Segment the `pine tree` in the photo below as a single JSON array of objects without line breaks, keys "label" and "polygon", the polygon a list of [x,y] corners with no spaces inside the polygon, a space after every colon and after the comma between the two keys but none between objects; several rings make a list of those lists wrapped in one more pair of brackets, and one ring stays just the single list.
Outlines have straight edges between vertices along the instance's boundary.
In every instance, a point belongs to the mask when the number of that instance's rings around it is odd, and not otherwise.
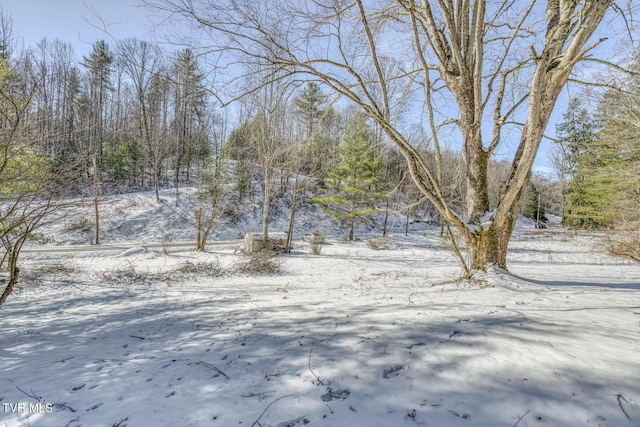
[{"label": "pine tree", "polygon": [[206,100],[206,96],[203,82],[205,76],[200,72],[196,54],[190,49],[186,48],[179,52],[173,67],[174,99],[174,118],[173,125],[175,137],[174,180],[176,195],[176,205],[178,205],[179,193],[179,181],[181,162],[186,162],[186,180],[190,180],[191,163],[200,153],[201,160],[205,159],[210,151],[198,145],[199,138],[195,137],[198,130],[198,124],[202,122]]},{"label": "pine tree", "polygon": [[349,228],[348,237],[349,242],[354,239],[354,231],[356,222],[361,221],[367,216],[377,212],[375,208],[376,201],[383,197],[381,185],[381,179],[384,172],[383,160],[378,151],[371,143],[371,131],[366,122],[364,115],[358,113],[347,125],[341,142],[339,162],[329,170],[329,177],[326,181],[327,189],[321,197],[312,199],[312,201],[324,207],[325,211],[340,220],[347,223]]},{"label": "pine tree", "polygon": [[[602,118],[603,126],[600,137],[607,154],[607,162],[596,171],[597,175],[608,181],[607,197],[611,204],[613,222],[616,232],[611,235],[611,250],[615,253],[627,256],[640,262],[640,80],[635,73],[625,84],[625,91],[610,91],[606,93],[599,105],[599,112]],[[640,68],[640,63],[637,61],[629,68],[637,73]]]},{"label": "pine tree", "polygon": [[597,120],[582,106],[581,101],[576,98],[571,101],[567,110],[563,116],[564,121],[557,126],[557,135],[560,143],[564,146],[568,165],[567,172],[570,178],[566,196],[566,205],[563,221],[563,225],[584,228],[598,228],[607,227],[611,225],[615,216],[613,181],[609,169],[615,158],[615,154],[608,145],[604,144],[599,135],[603,125]]},{"label": "pine tree", "polygon": [[90,97],[91,101],[90,112],[90,124],[92,127],[90,135],[90,139],[91,155],[97,155],[102,159],[103,151],[105,98],[108,90],[111,88],[110,79],[114,57],[109,48],[108,44],[104,40],[100,40],[93,44],[93,49],[88,57],[83,57],[82,65],[88,69],[90,80]]},{"label": "pine tree", "polygon": [[323,108],[326,101],[326,96],[322,91],[319,85],[314,82],[309,82],[305,88],[302,91],[299,96],[294,99],[294,102],[298,110],[298,112],[306,124],[306,136],[307,140],[310,140],[314,134],[314,130],[325,110]]}]

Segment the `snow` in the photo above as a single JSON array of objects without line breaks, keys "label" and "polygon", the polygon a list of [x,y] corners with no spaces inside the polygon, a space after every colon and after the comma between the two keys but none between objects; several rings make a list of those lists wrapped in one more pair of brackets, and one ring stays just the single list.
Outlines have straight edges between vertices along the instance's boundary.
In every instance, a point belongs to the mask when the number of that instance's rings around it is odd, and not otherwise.
[{"label": "snow", "polygon": [[[24,283],[0,309],[0,426],[343,426],[640,426],[640,323],[639,309],[640,266],[606,254],[597,235],[579,234],[558,228],[537,230],[521,221],[510,245],[509,272],[493,269],[466,282],[455,281],[462,271],[436,230],[413,230],[407,238],[401,233],[391,233],[386,250],[373,250],[364,240],[348,243],[338,235],[329,235],[320,255],[312,255],[308,244],[298,239],[292,253],[277,257],[283,272],[265,276],[239,275],[233,268],[246,258],[238,250],[241,240],[213,242],[206,253],[193,252],[189,247],[144,245],[142,232],[122,221],[120,229],[133,232],[128,242],[114,220],[104,241],[119,245],[109,250],[80,246],[69,248],[45,247],[22,254]],[[132,206],[110,205],[157,237],[168,231],[165,213],[174,209],[169,200],[158,205],[139,195],[124,197]],[[57,243],[87,242],[82,235],[53,230]],[[309,215],[300,217],[311,225],[299,233],[326,229]],[[218,236],[231,239],[238,229],[221,229]],[[186,226],[174,234],[187,240],[193,231]],[[256,225],[245,219],[247,230]]]}]

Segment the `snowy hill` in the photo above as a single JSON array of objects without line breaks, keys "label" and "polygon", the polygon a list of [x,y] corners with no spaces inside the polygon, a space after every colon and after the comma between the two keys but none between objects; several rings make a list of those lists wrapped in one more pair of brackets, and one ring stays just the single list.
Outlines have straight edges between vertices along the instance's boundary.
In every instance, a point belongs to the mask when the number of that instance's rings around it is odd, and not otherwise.
[{"label": "snowy hill", "polygon": [[[101,243],[112,244],[127,242],[144,242],[149,243],[194,241],[196,235],[195,212],[198,206],[195,187],[181,188],[178,206],[175,205],[175,190],[171,189],[160,190],[161,202],[156,202],[153,191],[113,195],[99,201],[100,215]],[[262,206],[258,194],[253,199],[232,204],[234,215],[223,215],[212,232],[211,240],[241,239],[246,232],[262,231]],[[52,227],[45,228],[43,232],[54,245],[87,245],[93,237],[94,223],[93,205],[87,200],[82,207],[71,210],[63,222]],[[294,237],[298,239],[306,234],[317,231],[333,236],[346,235],[346,231],[335,221],[328,217],[319,206],[302,201],[296,216]],[[289,222],[291,199],[291,194],[288,192],[272,201],[270,215],[270,231],[279,232],[286,232]],[[381,235],[383,214],[379,214],[373,223],[359,225],[358,232],[368,235]],[[405,219],[404,215],[396,213],[390,215],[390,229],[397,231],[404,228]]]}]

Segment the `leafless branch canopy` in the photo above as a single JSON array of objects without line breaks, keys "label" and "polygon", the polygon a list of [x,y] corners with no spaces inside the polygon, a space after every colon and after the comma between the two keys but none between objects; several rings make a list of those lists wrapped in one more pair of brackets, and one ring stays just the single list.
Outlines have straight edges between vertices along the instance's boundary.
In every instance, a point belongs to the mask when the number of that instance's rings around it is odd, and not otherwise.
[{"label": "leafless branch canopy", "polygon": [[[219,58],[220,72],[229,74],[231,82],[257,70],[269,70],[263,81],[283,79],[296,75],[322,83],[366,112],[405,156],[411,177],[422,193],[436,206],[442,217],[462,233],[470,247],[476,247],[484,229],[471,228],[468,223],[479,224],[488,209],[486,170],[489,159],[504,141],[507,131],[520,134],[509,176],[502,190],[502,200],[493,217],[494,234],[505,248],[512,229],[514,209],[528,180],[536,153],[557,98],[576,64],[592,53],[602,40],[592,40],[593,34],[613,4],[613,0],[548,0],[544,9],[535,1],[400,0],[394,1],[328,0],[303,1],[231,0],[148,0],[155,10],[192,24],[209,42],[202,50]],[[463,149],[466,165],[467,213],[453,212],[441,186],[443,144],[455,144]],[[407,117],[421,112],[424,127],[429,130],[430,152],[435,158],[433,168],[411,142],[406,129]],[[456,132],[451,132],[445,123],[455,123]],[[499,257],[488,262],[505,263]]]}]

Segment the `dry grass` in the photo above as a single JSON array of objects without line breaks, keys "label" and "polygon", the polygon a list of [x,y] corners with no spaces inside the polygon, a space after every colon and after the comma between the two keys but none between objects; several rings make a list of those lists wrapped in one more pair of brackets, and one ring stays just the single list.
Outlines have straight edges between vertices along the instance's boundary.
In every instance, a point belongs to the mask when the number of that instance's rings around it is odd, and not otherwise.
[{"label": "dry grass", "polygon": [[233,266],[232,271],[235,275],[256,276],[265,276],[281,274],[284,271],[281,262],[264,253],[261,253],[248,256]]},{"label": "dry grass", "polygon": [[371,239],[367,241],[368,247],[374,250],[385,250],[389,249],[389,245],[387,239],[384,237],[380,237],[372,239]]}]

